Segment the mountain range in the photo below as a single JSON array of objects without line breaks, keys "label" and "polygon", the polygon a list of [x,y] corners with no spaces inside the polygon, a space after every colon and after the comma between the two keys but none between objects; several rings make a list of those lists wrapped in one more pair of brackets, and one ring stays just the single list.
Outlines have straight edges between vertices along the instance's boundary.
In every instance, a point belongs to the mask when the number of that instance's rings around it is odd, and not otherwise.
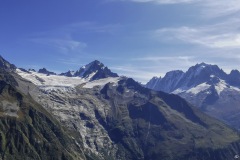
[{"label": "mountain range", "polygon": [[234,159],[239,153],[240,149],[240,137],[238,132],[216,119],[211,117],[192,105],[180,96],[146,88],[131,78],[121,77],[114,73],[98,61],[94,61],[74,72],[69,72],[58,75],[45,69],[38,72],[31,70],[20,69],[12,65],[1,57],[0,60],[1,71],[0,76],[0,137],[1,141],[0,154],[1,159],[74,159],[105,160],[218,160]]},{"label": "mountain range", "polygon": [[239,119],[240,111],[240,72],[237,70],[232,70],[229,75],[226,73],[216,65],[202,63],[191,67],[185,72],[179,70],[173,71],[168,72],[163,78],[153,77],[146,85],[146,87],[155,90],[159,91],[163,91],[167,93],[171,93],[176,94],[182,97],[195,106],[199,108],[206,113],[219,119],[229,124],[235,128],[240,130],[240,117]]}]

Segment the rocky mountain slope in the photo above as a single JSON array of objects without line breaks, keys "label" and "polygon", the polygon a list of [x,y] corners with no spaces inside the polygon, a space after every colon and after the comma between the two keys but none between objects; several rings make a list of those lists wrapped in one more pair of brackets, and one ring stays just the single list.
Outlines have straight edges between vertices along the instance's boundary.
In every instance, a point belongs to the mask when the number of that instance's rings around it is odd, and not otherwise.
[{"label": "rocky mountain slope", "polygon": [[239,116],[240,112],[240,73],[236,70],[232,70],[230,74],[227,74],[216,65],[210,65],[203,63],[194,66],[190,68],[187,72],[177,71],[172,71],[167,73],[163,78],[159,78],[155,77],[147,83],[146,87],[156,90],[177,94],[184,98],[191,103],[198,107],[205,112],[212,116],[216,117],[221,120],[225,122],[238,129],[240,129],[240,120]]},{"label": "rocky mountain slope", "polygon": [[[75,132],[70,133],[67,129],[64,129],[56,119],[40,105],[31,98],[30,95],[22,93],[19,89],[20,86],[17,81],[15,77],[20,77],[7,69],[6,71],[4,66],[4,69],[0,68],[0,159],[5,160],[12,160],[10,159],[19,160],[40,160],[44,159],[61,160],[67,160],[86,159],[83,150],[83,146],[80,134]],[[7,67],[11,67],[11,65],[7,65]]]},{"label": "rocky mountain slope", "polygon": [[15,77],[19,85],[19,90],[26,94],[30,95],[50,113],[57,118],[60,123],[71,131],[80,133],[83,141],[84,151],[85,155],[96,155],[95,158],[104,159],[133,160],[137,159],[144,160],[178,160],[182,159],[191,160],[199,159],[214,160],[219,160],[232,159],[240,150],[240,144],[238,132],[229,128],[228,126],[206,115],[194,107],[178,96],[151,90],[145,88],[133,80],[125,77],[111,77],[94,80],[89,80],[88,78],[60,76],[56,75],[46,75],[34,72],[25,72],[17,69],[16,73],[20,75]]}]

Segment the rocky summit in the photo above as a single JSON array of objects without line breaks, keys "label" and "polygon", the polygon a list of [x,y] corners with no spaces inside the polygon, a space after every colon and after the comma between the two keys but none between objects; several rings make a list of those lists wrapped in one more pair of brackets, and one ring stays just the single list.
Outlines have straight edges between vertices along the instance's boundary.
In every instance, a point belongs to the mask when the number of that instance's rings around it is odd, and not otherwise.
[{"label": "rocky summit", "polygon": [[38,73],[40,73],[48,75],[56,75],[56,73],[49,71],[45,68],[41,68],[43,69],[39,69]]},{"label": "rocky summit", "polygon": [[5,60],[1,55],[0,58],[0,68],[6,70],[11,71],[16,69],[17,67],[14,65]]},{"label": "rocky summit", "polygon": [[69,71],[65,73],[61,73],[60,75],[71,77],[77,77],[86,78],[90,80],[91,81],[104,78],[111,77],[117,77],[119,76],[115,73],[114,73],[107,67],[102,63],[97,60],[94,61],[86,65],[81,67],[79,70],[75,71]]}]

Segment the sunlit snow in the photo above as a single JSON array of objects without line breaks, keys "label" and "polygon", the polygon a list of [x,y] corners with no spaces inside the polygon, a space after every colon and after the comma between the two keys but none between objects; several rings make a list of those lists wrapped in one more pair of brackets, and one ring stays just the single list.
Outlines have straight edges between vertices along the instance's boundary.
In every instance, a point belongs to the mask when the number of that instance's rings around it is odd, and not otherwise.
[{"label": "sunlit snow", "polygon": [[190,89],[186,91],[187,93],[198,94],[198,93],[203,91],[209,88],[211,85],[205,83],[201,83],[203,84],[197,85],[197,86]]},{"label": "sunlit snow", "polygon": [[30,71],[29,73],[22,71],[19,69],[17,69],[17,72],[21,77],[30,81],[41,88],[42,89],[48,92],[49,91],[55,90],[62,91],[70,91],[76,86],[82,84],[86,84],[82,87],[87,88],[92,88],[95,86],[102,86],[108,83],[112,83],[116,84],[119,80],[119,77],[110,77],[92,81],[88,81],[94,76],[95,73],[94,73],[90,75],[86,78],[76,77],[69,77],[57,75],[48,75]]}]

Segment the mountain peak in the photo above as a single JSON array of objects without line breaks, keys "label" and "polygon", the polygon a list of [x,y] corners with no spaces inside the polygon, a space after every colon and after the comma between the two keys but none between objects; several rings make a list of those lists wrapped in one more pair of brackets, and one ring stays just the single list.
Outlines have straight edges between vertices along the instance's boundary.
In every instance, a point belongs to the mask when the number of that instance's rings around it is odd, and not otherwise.
[{"label": "mountain peak", "polygon": [[115,73],[114,73],[109,69],[104,64],[97,60],[95,60],[90,63],[82,67],[77,71],[75,72],[74,76],[76,76],[89,79],[90,80],[95,80],[103,78],[112,77],[117,77],[119,76]]},{"label": "mountain peak", "polygon": [[95,60],[81,67],[79,70],[75,71],[70,70],[64,73],[59,74],[62,76],[73,77],[79,77],[84,78],[90,81],[91,81],[104,78],[113,77],[117,77],[119,76],[115,73],[114,73],[107,67],[101,62],[97,60]]},{"label": "mountain peak", "polygon": [[73,77],[75,73],[75,71],[72,71],[70,70],[64,73],[59,74],[62,76]]},{"label": "mountain peak", "polygon": [[237,70],[232,70],[230,73],[230,75],[240,75],[240,72]]},{"label": "mountain peak", "polygon": [[226,73],[216,65],[207,64],[202,62],[203,63],[197,64],[194,66],[190,67],[188,71],[187,70],[186,75],[188,75],[188,78],[193,79],[191,78],[199,77],[203,77],[208,78],[212,75],[216,76],[220,78],[224,78],[223,79],[226,77]]},{"label": "mountain peak", "polygon": [[147,83],[147,87],[155,90],[159,90],[170,93],[177,89],[189,88],[192,87],[196,86],[205,82],[216,82],[211,80],[213,80],[213,76],[220,79],[226,80],[228,75],[221,69],[216,65],[207,64],[203,62],[195,65],[189,68],[187,72],[183,73],[185,72],[178,70],[171,71],[166,73],[166,74],[163,78],[159,79],[152,79]]},{"label": "mountain peak", "polygon": [[91,69],[92,68],[103,68],[106,66],[104,64],[97,60],[95,60],[86,65],[80,68],[80,69],[83,68]]},{"label": "mountain peak", "polygon": [[192,69],[190,68],[198,69],[202,69],[211,71],[215,71],[219,72],[219,71],[223,72],[224,71],[217,66],[219,65],[213,64],[208,64],[203,62],[198,64],[197,64],[194,66],[189,68]]},{"label": "mountain peak", "polygon": [[202,63],[198,63],[194,66],[205,66],[205,67],[210,65],[211,64],[207,64],[204,62],[200,62]]},{"label": "mountain peak", "polygon": [[17,67],[14,65],[10,63],[6,60],[0,55],[0,68],[2,68],[6,70],[15,70]]},{"label": "mountain peak", "polygon": [[168,72],[167,72],[165,76],[162,79],[161,77],[159,78],[156,77],[151,79],[146,85],[146,87],[154,90],[160,90],[165,92],[169,92],[173,91],[178,83],[182,78],[184,74],[184,72],[180,70],[176,70]]},{"label": "mountain peak", "polygon": [[237,70],[232,70],[230,74],[228,76],[227,82],[232,85],[234,86],[238,86],[239,88],[240,84],[240,72]]},{"label": "mountain peak", "polygon": [[49,71],[45,68],[41,68],[43,69],[39,69],[38,73],[40,73],[48,75],[56,75],[56,73]]},{"label": "mountain peak", "polygon": [[93,64],[98,65],[105,65],[103,63],[97,60],[95,60],[90,63],[88,64],[95,65]]},{"label": "mountain peak", "polygon": [[197,63],[196,65],[189,68],[189,71],[194,71],[195,73],[195,71],[199,72],[206,68],[212,67],[214,65],[207,64],[203,62],[201,63]]},{"label": "mountain peak", "polygon": [[184,72],[180,70],[172,70],[174,71],[170,71],[166,73],[165,77],[172,77],[183,74]]}]

